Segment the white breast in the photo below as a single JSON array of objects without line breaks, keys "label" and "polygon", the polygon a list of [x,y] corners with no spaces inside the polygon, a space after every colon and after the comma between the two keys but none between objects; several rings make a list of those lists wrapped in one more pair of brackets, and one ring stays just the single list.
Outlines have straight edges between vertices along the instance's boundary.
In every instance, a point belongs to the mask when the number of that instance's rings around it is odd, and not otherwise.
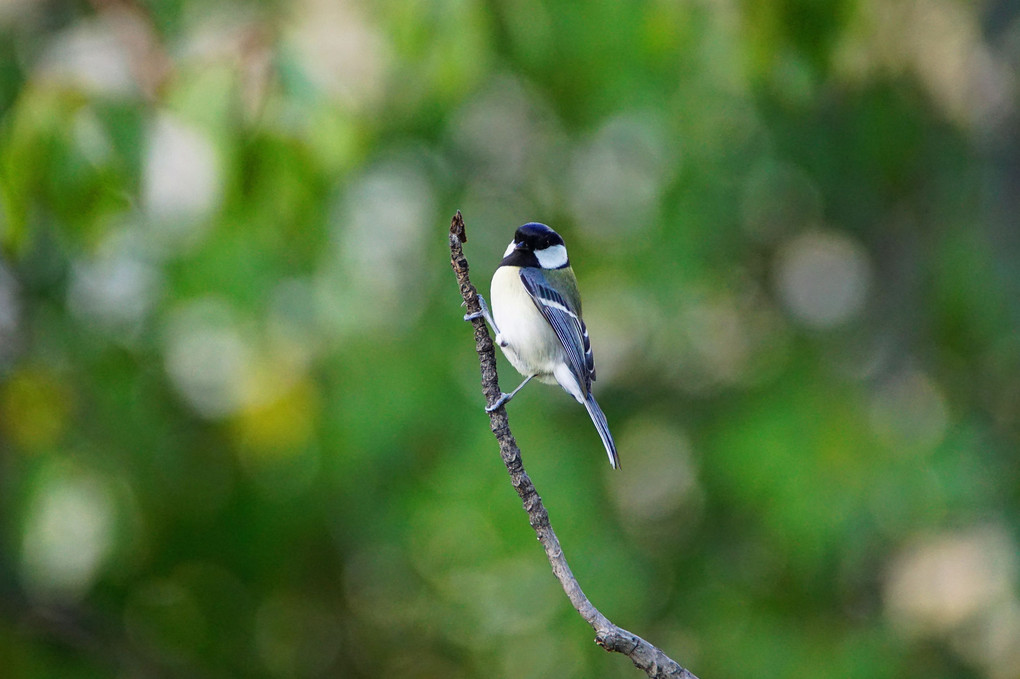
[{"label": "white breast", "polygon": [[505,345],[501,347],[510,362],[524,376],[535,374],[540,381],[552,384],[557,382],[553,374],[557,364],[565,362],[565,354],[552,328],[539,311],[524,287],[516,267],[498,267],[493,277],[491,287],[491,305],[494,320],[499,330],[500,338]]}]

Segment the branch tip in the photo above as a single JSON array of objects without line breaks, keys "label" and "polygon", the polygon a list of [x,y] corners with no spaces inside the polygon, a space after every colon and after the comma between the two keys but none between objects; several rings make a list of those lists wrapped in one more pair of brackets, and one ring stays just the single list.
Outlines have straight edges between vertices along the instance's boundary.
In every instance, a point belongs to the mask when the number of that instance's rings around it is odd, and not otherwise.
[{"label": "branch tip", "polygon": [[458,209],[453,217],[451,221],[450,233],[459,240],[460,243],[466,243],[467,240],[465,224],[460,210]]}]

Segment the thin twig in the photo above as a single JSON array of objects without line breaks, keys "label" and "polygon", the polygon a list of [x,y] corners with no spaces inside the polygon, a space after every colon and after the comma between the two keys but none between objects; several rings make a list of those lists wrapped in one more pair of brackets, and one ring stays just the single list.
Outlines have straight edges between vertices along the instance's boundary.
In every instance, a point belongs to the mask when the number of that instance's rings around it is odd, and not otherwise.
[{"label": "thin twig", "polygon": [[[509,426],[506,409],[502,405],[490,413],[490,426],[498,442],[502,458],[517,492],[529,517],[529,521],[545,551],[554,573],[571,603],[583,618],[596,632],[595,643],[610,651],[624,654],[640,669],[653,679],[697,679],[694,675],[674,661],[658,648],[639,637],[613,624],[587,598],[571,571],[542,501],[524,468],[518,447]],[[467,261],[463,253],[462,245],[467,239],[462,214],[458,210],[451,222],[450,235],[451,261],[468,313],[477,313],[481,309],[476,289],[469,280]],[[488,404],[494,404],[500,398],[494,347],[484,320],[480,317],[473,320],[476,348],[480,360],[483,392]]]}]

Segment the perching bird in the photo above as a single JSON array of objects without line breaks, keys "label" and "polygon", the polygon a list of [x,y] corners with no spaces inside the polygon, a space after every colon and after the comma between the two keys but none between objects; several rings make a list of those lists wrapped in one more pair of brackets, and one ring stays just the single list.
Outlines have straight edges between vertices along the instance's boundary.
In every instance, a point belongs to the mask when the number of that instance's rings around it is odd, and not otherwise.
[{"label": "perching bird", "polygon": [[595,368],[587,330],[581,316],[581,303],[575,276],[570,265],[563,239],[552,229],[541,223],[528,223],[518,228],[493,277],[491,285],[492,318],[488,314],[482,299],[483,313],[496,332],[496,340],[510,362],[525,378],[517,388],[486,409],[490,412],[507,402],[533,378],[548,384],[558,384],[586,408],[599,433],[613,468],[620,468],[618,454],[605,417],[591,392],[591,384],[595,379]]}]

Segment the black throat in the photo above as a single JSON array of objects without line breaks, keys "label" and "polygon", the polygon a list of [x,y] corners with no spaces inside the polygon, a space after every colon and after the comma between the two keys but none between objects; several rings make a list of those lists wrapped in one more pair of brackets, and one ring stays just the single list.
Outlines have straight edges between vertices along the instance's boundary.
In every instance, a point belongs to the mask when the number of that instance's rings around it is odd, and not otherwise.
[{"label": "black throat", "polygon": [[500,266],[530,267],[537,268],[541,268],[538,260],[533,251],[521,249],[515,249],[500,262]]}]

